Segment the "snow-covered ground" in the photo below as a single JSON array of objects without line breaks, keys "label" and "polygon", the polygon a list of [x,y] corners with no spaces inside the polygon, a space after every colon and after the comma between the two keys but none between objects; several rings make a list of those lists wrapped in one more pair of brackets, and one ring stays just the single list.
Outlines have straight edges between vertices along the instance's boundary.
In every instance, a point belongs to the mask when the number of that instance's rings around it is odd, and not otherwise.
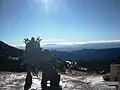
[{"label": "snow-covered ground", "polygon": [[[103,81],[103,80],[102,76],[76,76],[78,77],[74,76],[62,75],[61,76],[60,86],[62,87],[62,90],[116,90],[115,87],[109,87],[105,85],[102,85],[101,81]],[[0,90],[23,90],[24,82],[26,74],[27,73],[16,73],[4,72],[0,72]],[[41,90],[41,84],[40,86],[41,78],[41,73],[39,73],[39,77],[35,77],[35,75],[33,78],[32,89],[39,90]]]}]

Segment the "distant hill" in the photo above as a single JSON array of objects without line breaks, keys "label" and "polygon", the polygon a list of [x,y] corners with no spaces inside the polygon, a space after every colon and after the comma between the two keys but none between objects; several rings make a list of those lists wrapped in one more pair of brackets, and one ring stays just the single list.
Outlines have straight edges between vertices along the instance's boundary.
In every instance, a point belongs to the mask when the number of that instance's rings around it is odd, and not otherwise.
[{"label": "distant hill", "polygon": [[58,51],[53,51],[55,52],[57,57],[59,57],[63,60],[115,60],[119,55],[120,57],[120,48],[112,48],[108,49],[85,49],[77,51],[70,52]]},{"label": "distant hill", "polygon": [[18,57],[24,56],[23,55],[24,50],[21,50],[11,46],[1,41],[0,42],[0,71],[10,71],[14,72],[12,71],[17,72],[25,71],[25,69],[23,65],[22,64],[22,59]]},{"label": "distant hill", "polygon": [[23,54],[23,51],[25,51],[11,46],[1,41],[0,42],[0,55],[9,56],[16,57],[24,55]]}]

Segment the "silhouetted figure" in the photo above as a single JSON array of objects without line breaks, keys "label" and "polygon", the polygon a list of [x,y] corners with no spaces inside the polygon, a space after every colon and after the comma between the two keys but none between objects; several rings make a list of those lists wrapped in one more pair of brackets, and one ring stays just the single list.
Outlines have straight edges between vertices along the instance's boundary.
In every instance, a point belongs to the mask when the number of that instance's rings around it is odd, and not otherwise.
[{"label": "silhouetted figure", "polygon": [[29,39],[28,41],[28,38],[26,42],[28,43],[26,43],[25,54],[25,62],[27,65],[28,63],[30,67],[31,65],[31,67],[36,64],[38,64],[40,56],[39,57],[40,53],[40,44],[37,38],[36,42],[33,36],[30,41]]},{"label": "silhouetted figure", "polygon": [[31,72],[33,72],[33,74],[37,76],[38,73],[34,67],[38,66],[36,65],[39,64],[40,54],[40,43],[41,39],[37,38],[35,42],[35,38],[33,36],[30,41],[28,38],[23,40],[25,40],[26,47],[25,50],[25,58],[24,62],[26,67],[27,75],[25,81],[24,89],[27,90],[31,87],[32,83],[32,77]]},{"label": "silhouetted figure", "polygon": [[[25,58],[24,62],[26,66],[27,75],[25,81],[24,90],[29,90],[27,89],[31,88],[32,82],[32,77],[31,72],[34,73],[32,74],[37,76],[38,72],[37,68],[36,67],[40,65],[42,68],[43,73],[42,74],[42,82],[41,80],[42,88],[44,90],[58,90],[60,89],[61,90],[59,85],[60,79],[60,74],[59,76],[56,70],[53,66],[52,64],[48,63],[48,62],[52,61],[54,56],[52,52],[48,50],[46,50],[42,51],[40,48],[40,43],[38,43],[42,40],[38,38],[37,37],[36,42],[33,36],[31,39],[32,40],[26,39],[25,40],[26,47],[25,52]],[[54,88],[58,88],[58,89],[54,89]],[[48,88],[47,86],[48,84]]]},{"label": "silhouetted figure", "polygon": [[[59,90],[60,89],[61,90],[59,85],[60,79],[60,75],[58,75],[58,73],[55,68],[54,68],[52,64],[48,63],[45,63],[42,67],[42,79],[41,84],[42,90]],[[58,89],[55,89],[56,88]]]}]

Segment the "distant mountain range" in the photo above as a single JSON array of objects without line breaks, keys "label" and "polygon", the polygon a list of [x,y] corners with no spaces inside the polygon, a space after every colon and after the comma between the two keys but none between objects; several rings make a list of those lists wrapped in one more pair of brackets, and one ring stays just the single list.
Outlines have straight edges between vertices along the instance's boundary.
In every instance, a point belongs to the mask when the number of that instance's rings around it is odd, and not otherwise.
[{"label": "distant mountain range", "polygon": [[[112,43],[108,42],[110,43],[94,43],[84,44],[68,45],[47,45],[42,47],[50,50],[53,49],[55,50],[53,51],[56,55],[58,59],[59,58],[62,60],[115,60],[119,55],[120,57],[120,42],[116,42]],[[0,42],[0,55],[1,55],[5,54],[3,55],[16,56],[21,56],[23,54],[24,50],[18,49],[14,47],[8,45],[1,41]]]},{"label": "distant mountain range", "polygon": [[[85,49],[103,49],[116,48],[120,48],[120,42],[114,42],[110,41],[112,42],[103,42],[93,43],[79,44],[73,44],[67,45],[61,44],[63,45],[59,44],[49,44],[43,45],[40,47],[50,50],[64,51],[73,51]],[[22,49],[26,49],[25,48],[24,46],[16,46],[16,48]]]},{"label": "distant mountain range", "polygon": [[70,52],[58,51],[54,51],[55,54],[56,52],[56,56],[59,57],[61,58],[59,59],[66,60],[79,60],[77,61],[82,60],[88,60],[86,61],[91,60],[116,60],[120,55],[120,48],[110,48],[108,49],[86,49]]}]

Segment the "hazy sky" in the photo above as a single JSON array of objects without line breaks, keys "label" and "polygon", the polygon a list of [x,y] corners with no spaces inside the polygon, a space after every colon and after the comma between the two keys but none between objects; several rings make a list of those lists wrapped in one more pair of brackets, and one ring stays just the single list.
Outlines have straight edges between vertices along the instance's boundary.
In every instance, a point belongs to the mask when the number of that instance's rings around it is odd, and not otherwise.
[{"label": "hazy sky", "polygon": [[83,42],[90,41],[111,40],[120,40],[120,0],[0,0],[0,40],[2,40],[10,44],[19,45],[23,44],[22,40],[26,37],[36,36],[35,37],[39,36],[44,39],[44,43],[58,42],[69,41],[74,41],[79,42],[77,41]]}]

